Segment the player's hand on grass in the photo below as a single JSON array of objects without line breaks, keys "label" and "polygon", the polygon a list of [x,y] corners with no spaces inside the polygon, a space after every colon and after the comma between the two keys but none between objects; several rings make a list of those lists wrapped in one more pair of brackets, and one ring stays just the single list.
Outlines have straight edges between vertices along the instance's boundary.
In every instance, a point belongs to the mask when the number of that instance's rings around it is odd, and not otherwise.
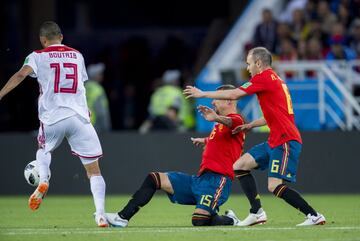
[{"label": "player's hand on grass", "polygon": [[249,123],[241,125],[240,125],[236,127],[232,130],[232,134],[236,134],[240,132],[247,132],[249,131],[254,127]]},{"label": "player's hand on grass", "polygon": [[209,121],[216,121],[218,117],[217,113],[213,109],[206,106],[200,105],[197,108],[198,110],[205,119]]},{"label": "player's hand on grass", "polygon": [[199,89],[193,86],[186,86],[186,87],[183,91],[184,96],[185,94],[186,99],[191,98],[202,98],[204,96],[203,91],[202,91]]},{"label": "player's hand on grass", "polygon": [[206,141],[205,138],[195,138],[191,137],[191,140],[194,145],[202,147],[205,146]]}]

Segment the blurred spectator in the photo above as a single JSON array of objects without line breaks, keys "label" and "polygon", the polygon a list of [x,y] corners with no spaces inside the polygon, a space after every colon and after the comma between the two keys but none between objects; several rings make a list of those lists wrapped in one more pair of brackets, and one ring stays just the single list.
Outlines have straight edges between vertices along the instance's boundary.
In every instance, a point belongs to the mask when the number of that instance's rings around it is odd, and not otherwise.
[{"label": "blurred spectator", "polygon": [[330,33],[332,25],[336,23],[337,19],[336,15],[330,11],[329,5],[327,1],[322,0],[322,1],[319,2],[317,8],[317,13],[319,20],[320,18],[321,26],[321,30],[325,32],[326,33]]},{"label": "blurred spectator", "polygon": [[290,0],[285,9],[281,14],[279,17],[279,19],[280,21],[289,23],[293,21],[294,14],[293,16],[293,14],[294,10],[299,9],[304,9],[307,4],[308,1],[306,0]]},{"label": "blurred spectator", "polygon": [[150,131],[160,131],[164,130],[171,131],[181,131],[179,132],[185,131],[185,129],[182,124],[180,119],[179,118],[179,110],[177,106],[170,106],[166,111],[164,115],[162,115],[152,116],[143,123],[138,131],[142,134],[146,134]]},{"label": "blurred spectator", "polygon": [[319,39],[315,38],[312,38],[307,41],[306,59],[311,60],[320,60],[324,59],[323,48],[321,43]]},{"label": "blurred spectator", "polygon": [[[279,22],[273,18],[270,10],[265,9],[263,12],[263,21],[256,27],[256,31],[254,43],[251,47],[262,45],[272,50],[273,43],[273,39],[272,35],[264,36],[265,30],[271,23],[277,26],[275,41],[275,51],[273,51],[275,59],[288,61],[295,60],[354,60],[356,57],[360,59],[360,17],[354,19],[355,14],[360,14],[360,0],[334,0],[330,1],[320,0],[289,0],[285,9],[278,18]],[[286,73],[286,75],[291,77],[291,73]]]},{"label": "blurred spectator", "polygon": [[291,23],[290,22],[290,26],[292,33],[292,37],[297,41],[299,41],[301,39],[302,33],[303,30],[305,25],[305,21],[302,9],[295,9],[293,12],[293,19]]},{"label": "blurred spectator", "polygon": [[327,54],[326,59],[329,60],[352,60],[356,59],[356,55],[355,51],[345,45],[345,40],[343,36],[339,35],[334,35],[330,40],[330,44],[331,48],[330,52]]},{"label": "blurred spectator", "polygon": [[308,21],[317,17],[316,5],[314,1],[312,0],[308,0],[305,6],[304,11],[305,19]]},{"label": "blurred spectator", "polygon": [[360,58],[360,18],[357,18],[352,22],[350,30],[350,39],[349,44],[352,49],[357,53],[357,57]]},{"label": "blurred spectator", "polygon": [[348,9],[344,4],[340,4],[337,11],[338,20],[344,27],[348,28],[350,25],[351,21],[350,14]]},{"label": "blurred spectator", "polygon": [[299,40],[297,44],[298,60],[305,60],[307,55],[307,44],[305,40],[300,40],[300,42]]},{"label": "blurred spectator", "polygon": [[265,47],[272,52],[276,51],[275,50],[276,43],[277,27],[277,23],[273,17],[271,10],[267,9],[264,9],[262,13],[262,23],[258,24],[255,30],[254,39],[253,37],[254,46],[261,46]]},{"label": "blurred spectator", "polygon": [[348,43],[347,42],[347,36],[346,31],[344,27],[341,22],[337,22],[332,26],[331,31],[331,35],[329,39],[329,44],[330,44],[332,36],[341,36],[343,39],[344,44]]},{"label": "blurred spectator", "polygon": [[283,39],[290,39],[293,41],[289,24],[285,23],[286,22],[282,22],[277,25],[277,36],[276,47],[274,53],[279,54],[280,54],[281,47],[281,43]]},{"label": "blurred spectator", "polygon": [[104,74],[105,66],[102,62],[97,64],[88,65],[87,69],[89,80],[85,82],[86,94],[87,101],[89,109],[91,113],[91,122],[94,126],[96,130],[100,132],[103,131],[107,131],[111,130],[109,106],[108,100],[104,89],[101,84],[104,79]]},{"label": "blurred spectator", "polygon": [[182,88],[179,86],[180,82],[181,73],[177,70],[168,70],[164,72],[162,79],[164,85],[158,87],[152,95],[150,100],[149,111],[151,120],[155,119],[159,116],[165,116],[168,112],[170,107],[178,109],[178,115],[182,126],[186,129],[191,129],[194,125],[194,116],[192,112],[192,108],[189,102],[182,93]]},{"label": "blurred spectator", "polygon": [[[306,59],[309,60],[317,61],[318,60],[323,60],[325,55],[324,50],[322,44],[320,40],[316,38],[312,38],[308,40],[306,44]],[[307,70],[305,73],[307,78],[316,78],[316,71],[312,70]]]},{"label": "blurred spectator", "polygon": [[[294,61],[298,59],[297,51],[295,47],[293,42],[289,39],[285,39],[287,38],[281,40],[280,49],[279,55],[278,56],[280,61]],[[295,73],[292,71],[286,71],[285,73],[285,77],[288,79],[290,79],[294,77]]]},{"label": "blurred spectator", "polygon": [[360,1],[358,0],[331,0],[330,4],[332,12],[338,12],[338,9],[339,11],[341,5],[343,5],[345,9],[346,8],[349,13],[350,17],[352,18],[356,17],[356,15],[360,13],[359,11],[360,9]]},{"label": "blurred spectator", "polygon": [[277,27],[277,37],[278,39],[291,38],[291,32],[290,27],[287,23],[281,22],[280,22]]},{"label": "blurred spectator", "polygon": [[304,28],[303,35],[302,39],[308,40],[314,38],[318,39],[322,44],[323,46],[327,48],[329,46],[328,41],[328,34],[324,33],[321,28],[321,23],[319,19],[315,18],[309,21]]},{"label": "blurred spectator", "polygon": [[335,22],[331,28],[331,35],[340,35],[345,36],[346,32],[345,34],[345,29],[343,25],[341,24],[343,23],[337,22],[336,23]]},{"label": "blurred spectator", "polygon": [[281,46],[279,55],[279,59],[283,61],[291,61],[296,60],[298,59],[296,47],[295,49],[293,42],[289,39],[283,39],[281,42]]}]

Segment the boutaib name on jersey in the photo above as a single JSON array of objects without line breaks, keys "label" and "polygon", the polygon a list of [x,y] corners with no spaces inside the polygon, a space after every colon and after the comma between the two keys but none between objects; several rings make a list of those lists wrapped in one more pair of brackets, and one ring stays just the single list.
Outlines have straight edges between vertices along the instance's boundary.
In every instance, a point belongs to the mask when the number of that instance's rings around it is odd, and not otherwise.
[{"label": "boutaib name on jersey", "polygon": [[52,58],[70,58],[77,59],[77,57],[76,53],[72,52],[49,52],[49,57]]}]

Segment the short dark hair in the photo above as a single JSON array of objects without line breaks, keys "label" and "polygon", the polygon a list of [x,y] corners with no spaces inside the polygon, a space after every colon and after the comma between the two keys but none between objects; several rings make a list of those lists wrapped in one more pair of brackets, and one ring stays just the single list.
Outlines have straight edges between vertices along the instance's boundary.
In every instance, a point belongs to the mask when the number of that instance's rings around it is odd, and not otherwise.
[{"label": "short dark hair", "polygon": [[49,40],[52,40],[62,35],[60,27],[55,22],[51,21],[47,21],[43,23],[40,28],[39,35],[45,37]]},{"label": "short dark hair", "polygon": [[267,66],[271,66],[272,62],[272,55],[269,50],[268,50],[264,47],[255,47],[249,51],[249,54],[253,55],[254,60],[260,60]]},{"label": "short dark hair", "polygon": [[228,84],[224,85],[222,85],[215,89],[218,90],[225,90],[236,89],[236,87],[232,85]]}]

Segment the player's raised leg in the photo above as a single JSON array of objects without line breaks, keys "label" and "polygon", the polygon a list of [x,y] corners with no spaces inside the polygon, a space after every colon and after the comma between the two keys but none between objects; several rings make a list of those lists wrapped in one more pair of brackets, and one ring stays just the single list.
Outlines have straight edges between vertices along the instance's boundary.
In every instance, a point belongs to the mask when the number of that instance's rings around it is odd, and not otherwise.
[{"label": "player's raised leg", "polygon": [[132,197],[127,204],[122,210],[117,213],[106,213],[106,217],[108,221],[112,226],[117,227],[126,227],[130,219],[138,212],[140,208],[146,205],[152,198],[157,189],[161,189],[168,193],[172,194],[173,190],[170,182],[168,177],[165,173],[155,172],[150,172],[146,177],[139,189],[132,195]]},{"label": "player's raised leg", "polygon": [[33,211],[37,210],[42,202],[42,201],[48,190],[49,186],[49,182],[48,178],[49,174],[49,167],[51,160],[51,153],[45,153],[45,149],[39,149],[37,152],[36,156],[37,164],[38,166],[40,179],[38,187],[36,189],[29,199],[29,206]]},{"label": "player's raised leg", "polygon": [[64,137],[64,132],[62,129],[63,127],[61,121],[53,125],[44,125],[42,122],[40,125],[39,131],[37,139],[39,148],[36,154],[36,159],[40,178],[39,185],[29,199],[29,208],[34,211],[38,209],[44,198],[49,188],[49,178],[51,159],[51,152],[57,148],[61,143]]}]

